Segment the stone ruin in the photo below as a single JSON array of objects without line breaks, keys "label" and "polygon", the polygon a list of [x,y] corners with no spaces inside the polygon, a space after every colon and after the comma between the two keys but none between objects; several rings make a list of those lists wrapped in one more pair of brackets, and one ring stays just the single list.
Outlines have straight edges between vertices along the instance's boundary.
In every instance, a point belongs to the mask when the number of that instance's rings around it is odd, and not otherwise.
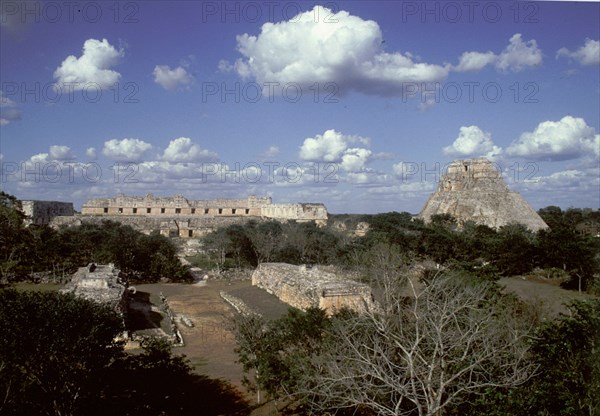
[{"label": "stone ruin", "polygon": [[73,216],[74,214],[73,203],[69,202],[32,200],[21,200],[22,213],[27,217],[24,220],[24,225],[28,226],[32,224],[37,225],[48,225],[55,217],[62,216]]},{"label": "stone ruin", "polygon": [[103,265],[97,265],[91,262],[88,266],[79,268],[70,281],[64,288],[60,290],[63,293],[72,293],[77,296],[110,306],[122,317],[126,316],[127,306],[127,294],[126,287],[121,281],[119,277],[120,271],[115,268],[113,264]]},{"label": "stone ruin", "polygon": [[495,228],[501,227],[510,223],[516,223],[524,225],[532,231],[549,228],[546,224],[530,205],[523,199],[519,193],[510,191],[502,178],[501,173],[486,157],[466,160],[458,160],[451,163],[448,167],[447,172],[440,180],[438,188],[429,198],[419,215],[425,222],[429,222],[432,216],[438,214],[450,214],[458,221],[459,225],[469,221]]},{"label": "stone ruin", "polygon": [[259,287],[276,296],[283,302],[293,307],[303,310],[313,307],[317,307],[325,310],[330,314],[345,307],[360,313],[376,310],[376,306],[370,287],[364,284],[342,278],[335,273],[326,271],[316,266],[299,266],[283,263],[261,263],[252,275],[252,285]]},{"label": "stone ruin", "polygon": [[344,233],[349,236],[362,237],[366,235],[370,227],[369,223],[363,221],[356,223],[355,228],[349,227],[345,222],[341,221],[335,221],[331,227],[339,232]]},{"label": "stone ruin", "polygon": [[325,226],[328,218],[327,208],[321,203],[305,203],[273,204],[270,197],[261,198],[254,196],[242,199],[189,200],[181,195],[170,197],[156,197],[151,194],[141,197],[120,194],[115,197],[91,199],[82,205],[82,215],[55,217],[51,223],[54,227],[79,225],[84,222],[91,223],[99,223],[104,220],[113,220],[133,227],[147,234],[157,230],[164,236],[189,238],[200,237],[223,225],[240,224],[250,220],[273,219],[283,221],[290,220],[298,222],[313,222],[320,226]]}]

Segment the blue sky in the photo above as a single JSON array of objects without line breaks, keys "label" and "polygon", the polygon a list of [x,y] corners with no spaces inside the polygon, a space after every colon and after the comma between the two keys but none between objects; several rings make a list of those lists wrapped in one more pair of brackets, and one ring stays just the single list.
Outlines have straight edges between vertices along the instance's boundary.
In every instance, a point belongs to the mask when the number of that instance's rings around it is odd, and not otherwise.
[{"label": "blue sky", "polygon": [[419,2],[405,1],[285,2],[143,1],[121,2],[28,2],[0,1],[0,144],[2,189],[22,199],[72,200],[78,209],[86,199],[123,193],[166,195],[182,194],[191,199],[272,195],[274,202],[324,202],[332,213],[419,212],[446,165],[456,159],[485,156],[497,163],[511,189],[520,192],[536,209],[549,205],[600,208],[600,2]]}]

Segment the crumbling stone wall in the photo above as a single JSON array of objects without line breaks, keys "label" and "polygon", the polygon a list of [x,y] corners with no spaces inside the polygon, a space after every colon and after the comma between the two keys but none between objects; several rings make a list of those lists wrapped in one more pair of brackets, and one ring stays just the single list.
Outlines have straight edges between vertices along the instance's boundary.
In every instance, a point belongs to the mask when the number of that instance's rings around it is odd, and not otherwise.
[{"label": "crumbling stone wall", "polygon": [[312,307],[319,307],[330,313],[345,307],[360,312],[373,311],[376,307],[371,291],[367,285],[353,281],[344,279],[332,272],[328,272],[317,267],[296,266],[284,263],[261,263],[252,275],[252,284],[278,297],[281,301],[304,311]]},{"label": "crumbling stone wall", "polygon": [[83,223],[100,224],[106,220],[115,221],[125,225],[129,225],[133,228],[147,234],[157,231],[163,235],[171,237],[194,238],[201,237],[215,230],[219,227],[234,224],[243,224],[253,218],[245,217],[210,217],[202,218],[183,216],[179,216],[175,218],[165,217],[122,215],[104,215],[100,216],[92,215],[80,215],[82,214],[69,217],[56,217],[51,221],[50,226],[55,228],[75,226],[79,226]]},{"label": "crumbling stone wall", "polygon": [[322,226],[326,224],[328,215],[325,206],[319,203],[273,204],[270,197],[259,198],[255,196],[242,199],[189,200],[181,195],[173,197],[154,197],[151,193],[143,197],[128,196],[120,194],[113,198],[98,198],[87,201],[82,207],[82,215],[69,218],[59,217],[52,220],[51,227],[79,225],[83,222],[98,223],[105,219],[120,222],[146,233],[157,231],[166,236],[187,238],[200,237],[223,225],[240,224],[252,219],[257,220],[265,219],[288,220],[303,222],[313,221]]},{"label": "crumbling stone wall", "polygon": [[113,264],[103,265],[97,265],[91,262],[88,266],[79,268],[70,281],[60,292],[69,293],[100,303],[109,305],[123,317],[125,316],[127,309],[127,299],[126,288],[119,278],[120,271],[115,268]]},{"label": "crumbling stone wall", "polygon": [[281,219],[291,219],[300,222],[308,222],[313,221],[320,225],[326,225],[328,216],[326,208],[323,204],[315,203],[297,203],[293,204],[267,204],[261,208],[261,216],[266,218]]},{"label": "crumbling stone wall", "polygon": [[21,200],[22,211],[27,218],[24,221],[25,225],[46,225],[50,223],[52,219],[58,216],[70,216],[74,215],[73,203],[69,202],[50,201],[30,200]]},{"label": "crumbling stone wall", "polygon": [[484,158],[466,160],[458,160],[451,163],[448,167],[447,173],[441,178],[438,188],[429,198],[419,215],[425,222],[429,222],[432,216],[438,214],[451,214],[460,224],[470,221],[496,228],[512,223],[522,224],[534,231],[549,228],[530,205],[516,192],[511,192],[493,163]]}]

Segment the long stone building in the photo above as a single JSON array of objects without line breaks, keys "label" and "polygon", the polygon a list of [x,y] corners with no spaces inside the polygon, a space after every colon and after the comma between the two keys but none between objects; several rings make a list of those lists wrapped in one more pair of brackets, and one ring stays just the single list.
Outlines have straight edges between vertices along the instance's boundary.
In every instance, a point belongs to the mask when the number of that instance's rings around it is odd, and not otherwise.
[{"label": "long stone building", "polygon": [[170,197],[156,197],[150,193],[142,197],[119,194],[115,197],[91,199],[82,205],[82,214],[69,217],[57,217],[52,222],[52,226],[71,225],[78,225],[83,222],[98,223],[106,219],[120,222],[147,233],[158,231],[165,236],[194,237],[201,236],[221,226],[245,222],[252,219],[292,220],[298,222],[313,222],[320,226],[326,225],[328,217],[326,207],[321,203],[305,203],[273,204],[271,197],[260,197],[252,196],[242,199],[189,200],[181,195]]},{"label": "long stone building", "polygon": [[428,223],[433,215],[440,214],[451,214],[460,224],[470,221],[496,228],[512,223],[522,224],[534,231],[548,228],[548,226],[529,204],[523,199],[519,193],[510,191],[502,178],[501,173],[494,164],[485,158],[470,159],[453,161],[448,167],[447,172],[441,179],[437,191],[432,194],[418,216]]}]

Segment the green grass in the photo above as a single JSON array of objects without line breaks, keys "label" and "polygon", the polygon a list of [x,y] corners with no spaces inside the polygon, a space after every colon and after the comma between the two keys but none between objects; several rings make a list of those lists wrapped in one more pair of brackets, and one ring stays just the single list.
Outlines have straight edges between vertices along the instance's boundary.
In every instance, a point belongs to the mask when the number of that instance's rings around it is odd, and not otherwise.
[{"label": "green grass", "polygon": [[275,320],[286,314],[290,306],[282,302],[275,296],[255,286],[248,285],[243,287],[227,291],[229,293],[237,297],[243,301],[253,310],[261,314],[268,320]]},{"label": "green grass", "polygon": [[531,302],[537,303],[553,316],[557,316],[560,313],[569,313],[564,304],[572,300],[584,300],[594,298],[594,295],[564,289],[552,283],[544,283],[534,280],[529,280],[522,276],[514,276],[512,277],[505,277],[500,279],[499,283],[509,291],[514,293],[522,299]]},{"label": "green grass", "polygon": [[20,282],[9,285],[17,290],[26,291],[41,291],[45,292],[50,291],[57,291],[65,286],[64,284],[56,283],[37,283],[24,282]]}]

